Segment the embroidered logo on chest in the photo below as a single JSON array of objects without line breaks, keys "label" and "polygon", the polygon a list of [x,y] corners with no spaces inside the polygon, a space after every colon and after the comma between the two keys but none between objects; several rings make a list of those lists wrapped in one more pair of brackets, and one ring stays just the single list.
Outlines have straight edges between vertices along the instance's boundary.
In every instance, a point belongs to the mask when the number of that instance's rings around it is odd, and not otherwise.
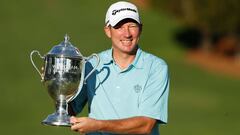
[{"label": "embroidered logo on chest", "polygon": [[137,93],[141,92],[142,88],[142,85],[141,87],[138,83],[137,85],[134,85],[134,91]]}]

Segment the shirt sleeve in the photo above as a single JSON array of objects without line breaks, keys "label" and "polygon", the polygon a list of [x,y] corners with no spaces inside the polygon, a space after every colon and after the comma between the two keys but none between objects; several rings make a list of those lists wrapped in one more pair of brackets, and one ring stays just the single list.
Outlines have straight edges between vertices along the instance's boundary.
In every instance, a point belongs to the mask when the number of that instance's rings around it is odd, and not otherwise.
[{"label": "shirt sleeve", "polygon": [[150,74],[149,72],[148,80],[142,93],[140,100],[140,107],[139,105],[140,110],[139,114],[140,116],[144,116],[156,119],[159,123],[163,123],[165,124],[167,123],[168,111],[168,101],[169,89],[169,85],[168,66],[164,63],[165,64],[160,63],[162,64],[158,64],[154,67],[152,67]]},{"label": "shirt sleeve", "polygon": [[81,113],[82,110],[87,102],[87,89],[86,87],[88,86],[84,85],[83,86],[80,92],[74,100],[70,102],[70,104],[72,108],[74,113],[77,114]]}]

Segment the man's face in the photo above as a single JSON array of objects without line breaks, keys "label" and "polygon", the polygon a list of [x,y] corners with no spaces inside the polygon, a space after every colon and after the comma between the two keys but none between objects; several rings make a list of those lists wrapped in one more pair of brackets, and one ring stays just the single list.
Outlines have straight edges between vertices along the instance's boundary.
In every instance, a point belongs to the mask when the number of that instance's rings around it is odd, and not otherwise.
[{"label": "man's face", "polygon": [[133,21],[129,20],[124,20],[119,23],[114,27],[105,27],[105,31],[107,36],[112,39],[112,46],[114,50],[114,52],[117,52],[129,54],[135,54],[136,52],[137,46],[141,32],[141,26],[137,23]]}]

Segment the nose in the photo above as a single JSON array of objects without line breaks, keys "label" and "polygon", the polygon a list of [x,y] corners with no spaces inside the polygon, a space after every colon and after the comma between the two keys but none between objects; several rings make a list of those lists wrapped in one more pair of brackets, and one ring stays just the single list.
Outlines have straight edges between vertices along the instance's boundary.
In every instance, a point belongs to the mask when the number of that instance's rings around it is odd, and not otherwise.
[{"label": "nose", "polygon": [[123,32],[124,36],[128,38],[131,37],[131,33],[129,27],[124,27]]}]

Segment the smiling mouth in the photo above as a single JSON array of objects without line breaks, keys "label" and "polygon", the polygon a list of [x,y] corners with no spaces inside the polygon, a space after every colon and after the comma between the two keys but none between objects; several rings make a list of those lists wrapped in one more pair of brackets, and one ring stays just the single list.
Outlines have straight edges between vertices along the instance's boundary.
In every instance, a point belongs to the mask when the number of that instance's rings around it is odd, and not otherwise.
[{"label": "smiling mouth", "polygon": [[127,44],[129,44],[133,41],[131,40],[121,40],[122,43]]}]

